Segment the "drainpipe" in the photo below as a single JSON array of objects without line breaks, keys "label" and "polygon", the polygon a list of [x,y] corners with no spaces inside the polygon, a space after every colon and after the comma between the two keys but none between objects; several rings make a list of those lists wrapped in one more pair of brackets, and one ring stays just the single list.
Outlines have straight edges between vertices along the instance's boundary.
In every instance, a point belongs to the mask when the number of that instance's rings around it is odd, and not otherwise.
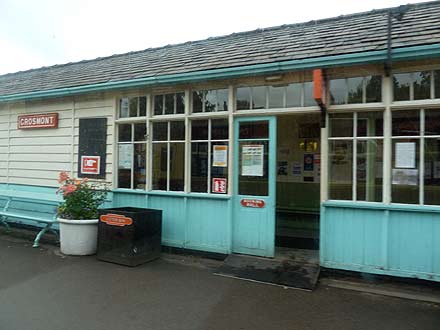
[{"label": "drainpipe", "polygon": [[404,14],[406,13],[408,9],[408,5],[402,5],[393,10],[394,9],[390,9],[388,12],[387,38],[387,57],[386,61],[384,65],[385,76],[388,77],[391,75],[392,67],[392,19],[394,18],[398,20],[400,22],[403,18]]}]

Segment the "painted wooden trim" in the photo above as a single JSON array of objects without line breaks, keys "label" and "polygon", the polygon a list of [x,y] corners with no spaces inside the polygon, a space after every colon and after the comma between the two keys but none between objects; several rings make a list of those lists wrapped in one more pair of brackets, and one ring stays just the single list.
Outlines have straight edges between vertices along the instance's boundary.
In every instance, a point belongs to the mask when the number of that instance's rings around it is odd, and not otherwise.
[{"label": "painted wooden trim", "polygon": [[[326,68],[338,66],[351,65],[367,63],[376,63],[384,61],[387,56],[387,50],[380,50],[378,51],[371,51],[349,54],[337,55],[269,63],[210,70],[158,76],[143,78],[73,87],[54,89],[43,91],[20,93],[0,96],[0,102],[49,97],[58,97],[90,92],[147,86],[195,82],[213,79],[225,79],[263,74],[284,72],[317,68]],[[428,58],[440,56],[440,44],[405,47],[393,49],[393,61],[397,61]]]},{"label": "painted wooden trim", "polygon": [[440,206],[433,206],[414,204],[389,204],[374,202],[362,202],[342,201],[330,200],[323,203],[322,204],[323,207],[347,208],[356,209],[361,209],[384,210],[400,211],[409,212],[419,212],[440,213]]}]

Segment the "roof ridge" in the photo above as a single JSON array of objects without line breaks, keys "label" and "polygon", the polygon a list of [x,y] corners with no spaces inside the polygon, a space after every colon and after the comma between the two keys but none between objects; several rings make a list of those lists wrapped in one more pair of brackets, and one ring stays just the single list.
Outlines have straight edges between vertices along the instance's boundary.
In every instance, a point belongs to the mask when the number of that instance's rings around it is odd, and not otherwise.
[{"label": "roof ridge", "polygon": [[119,57],[128,56],[135,54],[144,53],[151,51],[177,47],[186,45],[199,44],[204,42],[237,36],[244,36],[269,31],[295,27],[304,27],[351,18],[376,14],[386,13],[390,10],[396,9],[403,6],[407,6],[409,10],[422,7],[428,7],[433,5],[440,4],[440,0],[435,0],[433,1],[427,1],[419,3],[410,3],[403,5],[378,9],[374,9],[367,11],[344,15],[343,15],[297,23],[287,24],[263,28],[259,28],[252,30],[238,32],[196,40],[188,41],[181,43],[172,44],[156,47],[151,47],[141,50],[133,51],[94,58],[46,66],[8,73],[0,75],[0,79],[16,75],[47,70],[68,66],[110,59]]}]

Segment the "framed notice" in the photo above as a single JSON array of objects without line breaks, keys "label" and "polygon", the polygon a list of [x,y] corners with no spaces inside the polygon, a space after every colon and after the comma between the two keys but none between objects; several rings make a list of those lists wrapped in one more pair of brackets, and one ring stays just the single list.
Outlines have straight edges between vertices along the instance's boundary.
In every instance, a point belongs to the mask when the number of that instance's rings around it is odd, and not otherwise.
[{"label": "framed notice", "polygon": [[416,143],[414,142],[399,142],[395,144],[395,167],[398,168],[405,168],[409,169],[417,167],[416,166]]},{"label": "framed notice", "polygon": [[242,164],[241,171],[241,176],[263,176],[264,152],[264,145],[242,145],[241,160]]},{"label": "framed notice", "polygon": [[212,166],[217,167],[227,167],[227,162],[228,146],[222,145],[214,145],[213,148],[213,162]]}]

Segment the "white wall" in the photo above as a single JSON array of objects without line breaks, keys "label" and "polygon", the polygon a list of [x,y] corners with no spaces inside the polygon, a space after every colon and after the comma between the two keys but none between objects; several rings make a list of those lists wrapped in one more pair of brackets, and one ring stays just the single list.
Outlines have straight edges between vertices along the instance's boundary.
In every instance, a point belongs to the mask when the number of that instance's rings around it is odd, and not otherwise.
[{"label": "white wall", "polygon": [[[79,96],[67,98],[61,98],[46,100],[18,102],[0,105],[0,183],[24,184],[44,186],[58,186],[57,178],[60,171],[67,171],[77,175],[78,132],[79,118],[90,117],[108,117],[107,154],[107,160],[106,181],[112,182],[113,119],[115,102],[112,96],[101,94],[89,96]],[[50,113],[55,112],[59,114],[59,123],[58,128],[50,129],[17,129],[17,117],[24,114],[41,113]]]}]

